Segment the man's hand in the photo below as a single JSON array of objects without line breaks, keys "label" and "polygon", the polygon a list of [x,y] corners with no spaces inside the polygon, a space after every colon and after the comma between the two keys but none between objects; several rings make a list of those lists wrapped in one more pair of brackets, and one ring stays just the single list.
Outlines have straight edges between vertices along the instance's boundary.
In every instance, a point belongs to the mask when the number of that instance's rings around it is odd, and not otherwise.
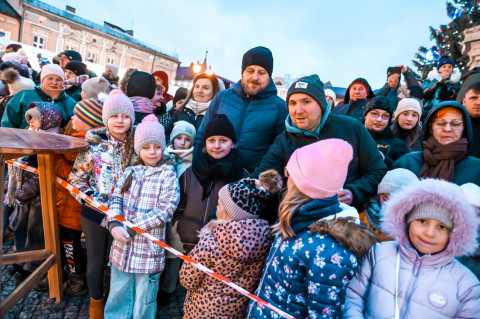
[{"label": "man's hand", "polygon": [[127,231],[123,226],[117,226],[113,228],[112,227],[111,233],[115,240],[116,240],[124,244],[128,243],[131,239],[131,238]]},{"label": "man's hand", "polygon": [[353,201],[353,195],[351,191],[347,189],[342,189],[337,193],[339,202],[341,202],[348,205],[351,205]]},{"label": "man's hand", "polygon": [[401,68],[401,73],[404,74],[408,70],[406,66],[402,65],[398,65],[395,67]]},{"label": "man's hand", "polygon": [[392,88],[396,88],[398,85],[400,78],[400,74],[391,74],[387,79],[387,84]]}]

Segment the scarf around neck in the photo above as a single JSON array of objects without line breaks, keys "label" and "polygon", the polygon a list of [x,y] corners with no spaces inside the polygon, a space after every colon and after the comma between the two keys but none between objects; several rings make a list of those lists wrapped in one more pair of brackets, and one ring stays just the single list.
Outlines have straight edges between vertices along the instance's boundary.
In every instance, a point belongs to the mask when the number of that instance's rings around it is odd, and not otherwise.
[{"label": "scarf around neck", "polygon": [[207,102],[197,102],[192,99],[189,99],[191,100],[187,103],[186,107],[190,108],[195,114],[197,116],[204,116],[211,102],[211,100]]},{"label": "scarf around neck", "polygon": [[129,98],[133,105],[134,109],[134,111],[140,113],[149,114],[153,113],[153,109],[154,109],[153,105],[149,99],[145,97],[137,96],[132,96],[134,97],[129,97]]},{"label": "scarf around neck", "polygon": [[64,80],[64,87],[66,90],[74,86],[79,86],[84,82],[89,79],[89,76],[85,74],[81,75],[80,75],[73,78]]},{"label": "scarf around neck", "polygon": [[437,178],[452,182],[454,182],[454,165],[466,156],[468,148],[468,143],[467,138],[462,138],[456,141],[446,145],[441,145],[432,135],[422,143],[424,149],[423,152],[424,163],[418,175],[421,178]]}]

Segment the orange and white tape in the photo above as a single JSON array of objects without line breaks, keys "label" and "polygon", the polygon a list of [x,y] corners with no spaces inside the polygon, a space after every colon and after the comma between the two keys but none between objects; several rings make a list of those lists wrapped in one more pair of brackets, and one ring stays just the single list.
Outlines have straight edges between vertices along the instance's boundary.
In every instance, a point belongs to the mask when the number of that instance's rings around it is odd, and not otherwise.
[{"label": "orange and white tape", "polygon": [[[71,185],[58,177],[55,178],[57,182],[64,187],[80,198],[84,200],[101,212],[115,219],[125,225],[135,230],[139,234],[154,242],[178,257],[191,264],[201,271],[222,282],[228,286],[234,289],[243,295],[270,309],[285,318],[292,319],[296,318],[279,309],[273,305],[263,300],[219,274],[218,274],[194,260],[187,256],[179,252],[165,243],[128,221],[124,218],[111,212],[107,207],[86,195]],[[39,174],[39,170],[33,167],[10,160],[4,162],[36,174]]]}]

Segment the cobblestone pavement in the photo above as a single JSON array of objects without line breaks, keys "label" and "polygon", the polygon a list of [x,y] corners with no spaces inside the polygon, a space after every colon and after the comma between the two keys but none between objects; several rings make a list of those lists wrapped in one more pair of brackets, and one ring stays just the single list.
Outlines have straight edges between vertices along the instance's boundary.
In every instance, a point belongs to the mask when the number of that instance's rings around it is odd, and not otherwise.
[{"label": "cobblestone pavement", "polygon": [[[39,292],[31,290],[8,314],[5,319],[15,319],[19,318],[24,319],[30,318],[41,319],[70,319],[74,318],[89,319],[89,297],[71,297],[65,296],[61,302],[56,303],[54,299],[49,299],[49,292]],[[168,306],[158,308],[156,318],[161,319],[183,319],[183,313],[182,307],[186,292],[184,288],[178,285],[175,296],[172,301]],[[1,289],[1,300],[4,300],[15,288],[19,286],[24,278],[20,274],[16,273],[12,265],[8,265],[2,268]],[[13,240],[7,238],[2,249],[2,254],[13,252]]]}]

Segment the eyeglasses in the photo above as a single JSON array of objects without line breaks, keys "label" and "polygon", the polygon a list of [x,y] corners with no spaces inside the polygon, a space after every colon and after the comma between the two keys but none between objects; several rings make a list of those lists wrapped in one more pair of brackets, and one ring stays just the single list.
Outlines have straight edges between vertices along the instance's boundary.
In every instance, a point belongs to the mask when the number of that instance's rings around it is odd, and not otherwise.
[{"label": "eyeglasses", "polygon": [[157,84],[156,86],[156,90],[160,90],[159,91],[163,90],[164,86],[160,85]]},{"label": "eyeglasses", "polygon": [[379,114],[378,112],[372,111],[369,113],[371,117],[375,118],[379,118],[379,117],[383,120],[385,121],[390,119],[390,115],[386,114]]},{"label": "eyeglasses", "polygon": [[459,129],[463,127],[464,121],[458,120],[454,120],[450,122],[448,122],[444,120],[433,120],[432,122],[434,127],[438,128],[443,129],[449,124],[452,129]]}]

